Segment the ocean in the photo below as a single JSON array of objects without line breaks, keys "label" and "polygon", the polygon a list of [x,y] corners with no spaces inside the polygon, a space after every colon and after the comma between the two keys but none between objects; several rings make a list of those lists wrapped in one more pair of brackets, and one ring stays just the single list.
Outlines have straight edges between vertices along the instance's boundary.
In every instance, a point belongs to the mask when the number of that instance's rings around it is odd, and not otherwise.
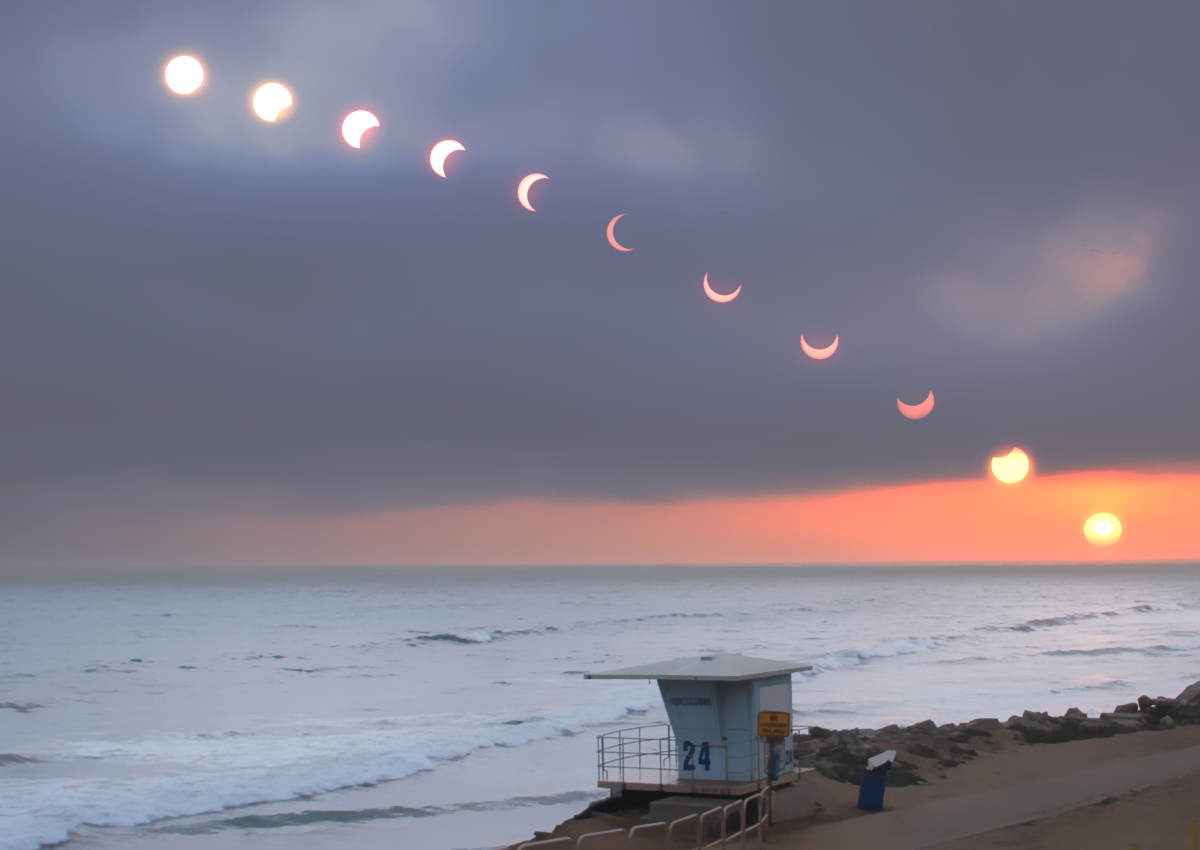
[{"label": "ocean", "polygon": [[353,847],[437,850],[496,847],[550,828],[596,799],[595,736],[603,730],[665,719],[654,683],[583,679],[585,672],[710,652],[733,652],[814,665],[794,682],[794,723],[841,728],[1007,716],[1025,709],[1099,712],[1144,693],[1173,695],[1200,676],[1200,565],[770,568],[562,568],[260,571],[202,576],[15,582],[0,584],[0,850],[29,850],[61,841],[66,850],[189,850]]}]

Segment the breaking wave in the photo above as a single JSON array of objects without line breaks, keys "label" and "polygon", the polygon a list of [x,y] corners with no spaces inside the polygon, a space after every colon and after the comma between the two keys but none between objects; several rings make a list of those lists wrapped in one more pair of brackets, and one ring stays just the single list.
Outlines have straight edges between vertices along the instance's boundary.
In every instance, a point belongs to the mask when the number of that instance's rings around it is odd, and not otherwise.
[{"label": "breaking wave", "polygon": [[1053,656],[1097,656],[1131,654],[1160,655],[1185,651],[1180,648],[1160,644],[1147,647],[1133,647],[1121,646],[1085,649],[1061,649],[1042,651],[1040,655]]},{"label": "breaking wave", "polygon": [[1138,614],[1189,610],[1189,606],[1177,603],[1140,603],[1121,610],[1110,610],[1075,612],[1052,617],[1034,618],[1015,624],[978,626],[975,631],[1008,631],[1027,632],[1069,625],[1078,622],[1106,618],[1115,618],[1131,613]]},{"label": "breaking wave", "polygon": [[541,628],[533,628],[506,630],[502,629],[488,630],[467,630],[459,632],[444,632],[440,633],[414,632],[409,645],[417,645],[424,643],[479,644],[490,643],[496,640],[515,637],[551,633],[559,631],[556,626],[546,626]]},{"label": "breaking wave", "polygon": [[[366,726],[332,723],[318,733],[309,728],[262,733],[212,734],[122,741],[86,740],[77,743],[74,758],[101,758],[140,765],[169,763],[171,771],[153,775],[111,776],[100,779],[61,778],[32,780],[0,777],[0,818],[5,824],[0,850],[26,850],[67,840],[74,829],[86,823],[97,826],[129,826],[265,802],[286,800],[346,788],[400,779],[487,748],[509,748],[578,733],[591,726],[618,721],[652,708],[657,701],[630,705],[625,698],[590,703],[571,710],[520,717],[479,714],[446,714],[376,720]],[[390,817],[422,816],[397,809]],[[504,804],[500,801],[463,806]]]},{"label": "breaking wave", "polygon": [[910,638],[881,642],[864,649],[853,648],[826,653],[813,659],[814,667],[826,670],[844,669],[861,665],[879,659],[935,651],[939,645],[932,639]]},{"label": "breaking wave", "polygon": [[0,753],[0,766],[15,764],[20,764],[37,763],[42,760],[34,757],[26,756],[14,753]]}]

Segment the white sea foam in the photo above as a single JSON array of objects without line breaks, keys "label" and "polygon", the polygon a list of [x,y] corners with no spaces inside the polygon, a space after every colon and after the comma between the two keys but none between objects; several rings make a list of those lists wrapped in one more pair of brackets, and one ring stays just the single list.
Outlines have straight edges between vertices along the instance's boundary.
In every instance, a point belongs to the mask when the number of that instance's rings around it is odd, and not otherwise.
[{"label": "white sea foam", "polygon": [[130,826],[170,817],[199,814],[259,802],[283,800],[359,785],[400,779],[479,750],[494,747],[513,747],[581,731],[594,724],[614,722],[653,703],[629,705],[617,698],[533,717],[464,713],[375,719],[367,726],[338,720],[302,729],[233,734],[208,732],[159,738],[120,740],[80,740],[57,758],[98,759],[154,773],[92,779],[0,779],[0,850],[23,850],[65,840],[80,825]]}]

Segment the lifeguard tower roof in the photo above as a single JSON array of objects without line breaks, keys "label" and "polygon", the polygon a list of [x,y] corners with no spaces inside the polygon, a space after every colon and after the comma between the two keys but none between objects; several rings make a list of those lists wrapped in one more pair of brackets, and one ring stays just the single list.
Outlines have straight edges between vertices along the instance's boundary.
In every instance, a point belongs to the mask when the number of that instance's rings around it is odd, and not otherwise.
[{"label": "lifeguard tower roof", "polygon": [[654,679],[662,681],[682,681],[739,682],[811,670],[811,665],[798,665],[790,663],[735,654],[714,654],[682,658],[602,672],[584,674],[587,679]]}]

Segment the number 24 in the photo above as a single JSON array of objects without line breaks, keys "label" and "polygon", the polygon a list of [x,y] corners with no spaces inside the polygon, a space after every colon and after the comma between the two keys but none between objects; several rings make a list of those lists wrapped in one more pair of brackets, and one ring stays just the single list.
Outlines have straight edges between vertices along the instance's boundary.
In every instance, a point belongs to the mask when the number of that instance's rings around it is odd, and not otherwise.
[{"label": "number 24", "polygon": [[[696,745],[692,742],[686,740],[682,742],[682,747],[684,755],[682,768],[686,771],[695,771],[695,766],[693,759],[696,749]],[[700,746],[698,761],[699,765],[707,772],[711,769],[710,747],[709,742],[703,741]]]}]

